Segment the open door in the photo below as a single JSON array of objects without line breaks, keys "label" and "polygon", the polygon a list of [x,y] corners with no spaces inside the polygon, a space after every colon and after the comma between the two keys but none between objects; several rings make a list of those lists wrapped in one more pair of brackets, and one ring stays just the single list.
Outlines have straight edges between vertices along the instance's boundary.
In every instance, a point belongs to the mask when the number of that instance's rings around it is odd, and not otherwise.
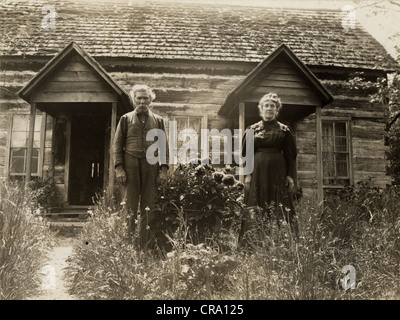
[{"label": "open door", "polygon": [[105,118],[101,116],[77,115],[71,117],[71,145],[69,177],[69,205],[93,205],[93,198],[97,193],[102,192],[104,180],[104,163],[105,141]]}]

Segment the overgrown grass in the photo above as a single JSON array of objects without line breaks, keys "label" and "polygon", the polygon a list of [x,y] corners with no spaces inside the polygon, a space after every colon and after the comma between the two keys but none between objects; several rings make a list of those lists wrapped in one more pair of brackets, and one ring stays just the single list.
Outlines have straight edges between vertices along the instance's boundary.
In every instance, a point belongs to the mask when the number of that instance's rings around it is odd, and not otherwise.
[{"label": "overgrown grass", "polygon": [[51,246],[52,240],[52,235],[49,229],[49,225],[43,219],[37,207],[37,197],[41,190],[33,191],[24,190],[23,186],[19,182],[2,181],[0,184],[0,300],[6,299],[13,300],[17,300],[24,299],[37,293],[37,291],[41,284],[42,278],[40,274],[40,269],[44,266],[47,250]]},{"label": "overgrown grass", "polygon": [[[179,226],[175,233],[168,236],[173,248],[170,252],[159,252],[140,250],[133,244],[128,244],[126,215],[120,206],[106,204],[104,199],[98,203],[92,217],[75,243],[69,266],[68,275],[71,293],[86,299],[288,299],[398,299],[400,295],[400,241],[398,236],[400,232],[400,198],[399,189],[395,187],[382,191],[365,185],[357,189],[348,189],[322,205],[311,199],[301,201],[298,205],[299,237],[294,236],[289,225],[284,223],[278,228],[275,222],[259,230],[259,242],[253,244],[251,251],[237,246],[238,229],[223,230],[224,237],[217,237],[219,241],[191,245],[184,211],[179,212]],[[341,269],[349,264],[356,269],[356,288],[344,290],[341,281],[345,277]]]}]

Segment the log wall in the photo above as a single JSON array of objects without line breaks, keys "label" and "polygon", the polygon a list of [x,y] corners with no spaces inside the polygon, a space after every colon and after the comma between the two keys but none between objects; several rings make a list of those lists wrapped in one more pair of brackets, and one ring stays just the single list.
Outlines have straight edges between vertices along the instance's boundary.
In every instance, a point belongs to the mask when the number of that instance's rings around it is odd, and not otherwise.
[{"label": "log wall", "polygon": [[[218,116],[218,111],[228,94],[246,75],[256,65],[241,65],[235,68],[233,62],[229,65],[212,63],[213,69],[204,64],[186,63],[183,69],[176,62],[160,65],[151,61],[142,62],[142,67],[135,71],[129,65],[125,68],[115,60],[104,60],[103,66],[112,78],[128,92],[134,84],[145,83],[154,88],[156,96],[152,109],[168,121],[173,120],[176,115],[181,115],[205,117],[208,129],[238,128],[238,120]],[[333,88],[335,101],[322,109],[322,116],[351,117],[352,134],[354,183],[371,178],[374,185],[383,187],[390,182],[390,178],[385,174],[388,163],[384,155],[388,148],[384,144],[385,108],[381,105],[373,105],[369,103],[365,92],[359,94],[346,90],[346,81],[320,79],[328,89]],[[0,177],[4,177],[5,173],[7,148],[6,146],[10,128],[8,118],[15,112],[29,112],[29,105],[14,94],[35,75],[38,70],[26,70],[19,64],[15,64],[15,68],[2,71],[0,75]],[[316,189],[316,149],[315,116],[312,115],[296,123],[296,132],[298,152],[297,172],[299,186],[309,193]],[[52,175],[58,185],[64,184],[64,167],[58,165],[52,172],[52,149],[53,119],[48,115],[46,126],[43,167],[45,174]],[[278,87],[288,87],[296,90],[305,89],[300,81],[287,79],[279,79]],[[72,72],[81,72],[82,80],[88,83],[87,89],[94,90],[98,87],[84,70]],[[56,80],[69,82],[69,76],[64,69],[63,73],[59,73]],[[267,79],[262,83],[267,89],[276,86]],[[52,85],[48,85],[48,91],[53,90]]]}]

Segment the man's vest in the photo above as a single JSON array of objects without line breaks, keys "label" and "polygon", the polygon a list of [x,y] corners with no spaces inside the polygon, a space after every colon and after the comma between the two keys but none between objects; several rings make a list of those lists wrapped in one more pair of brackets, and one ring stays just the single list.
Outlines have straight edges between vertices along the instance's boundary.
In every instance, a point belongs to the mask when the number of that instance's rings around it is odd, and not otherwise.
[{"label": "man's vest", "polygon": [[134,111],[128,113],[122,116],[118,125],[116,134],[114,148],[115,146],[115,165],[123,164],[123,152],[138,158],[145,158],[146,154],[147,148],[155,142],[153,141],[146,141],[147,132],[153,129],[157,128],[165,131],[164,120],[159,116],[153,113],[149,109],[149,113],[145,125],[140,121],[136,112]]}]

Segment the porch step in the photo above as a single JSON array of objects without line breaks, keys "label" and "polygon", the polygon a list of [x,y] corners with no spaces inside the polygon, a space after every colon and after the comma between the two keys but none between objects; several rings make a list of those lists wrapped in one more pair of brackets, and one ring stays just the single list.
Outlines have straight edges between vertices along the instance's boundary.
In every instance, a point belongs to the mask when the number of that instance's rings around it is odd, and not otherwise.
[{"label": "porch step", "polygon": [[46,213],[47,218],[52,221],[61,221],[61,220],[66,222],[83,221],[87,219],[89,210],[92,210],[92,206],[69,205],[61,208],[56,208],[50,212]]},{"label": "porch step", "polygon": [[54,212],[46,213],[46,217],[50,218],[52,220],[57,220],[62,219],[66,221],[70,220],[71,221],[76,221],[76,219],[81,220],[87,220],[85,219],[89,216],[88,215],[87,211],[62,211],[60,212]]},{"label": "porch step", "polygon": [[85,224],[87,222],[75,221],[50,221],[50,225],[54,227],[60,227],[77,228],[82,228]]}]

